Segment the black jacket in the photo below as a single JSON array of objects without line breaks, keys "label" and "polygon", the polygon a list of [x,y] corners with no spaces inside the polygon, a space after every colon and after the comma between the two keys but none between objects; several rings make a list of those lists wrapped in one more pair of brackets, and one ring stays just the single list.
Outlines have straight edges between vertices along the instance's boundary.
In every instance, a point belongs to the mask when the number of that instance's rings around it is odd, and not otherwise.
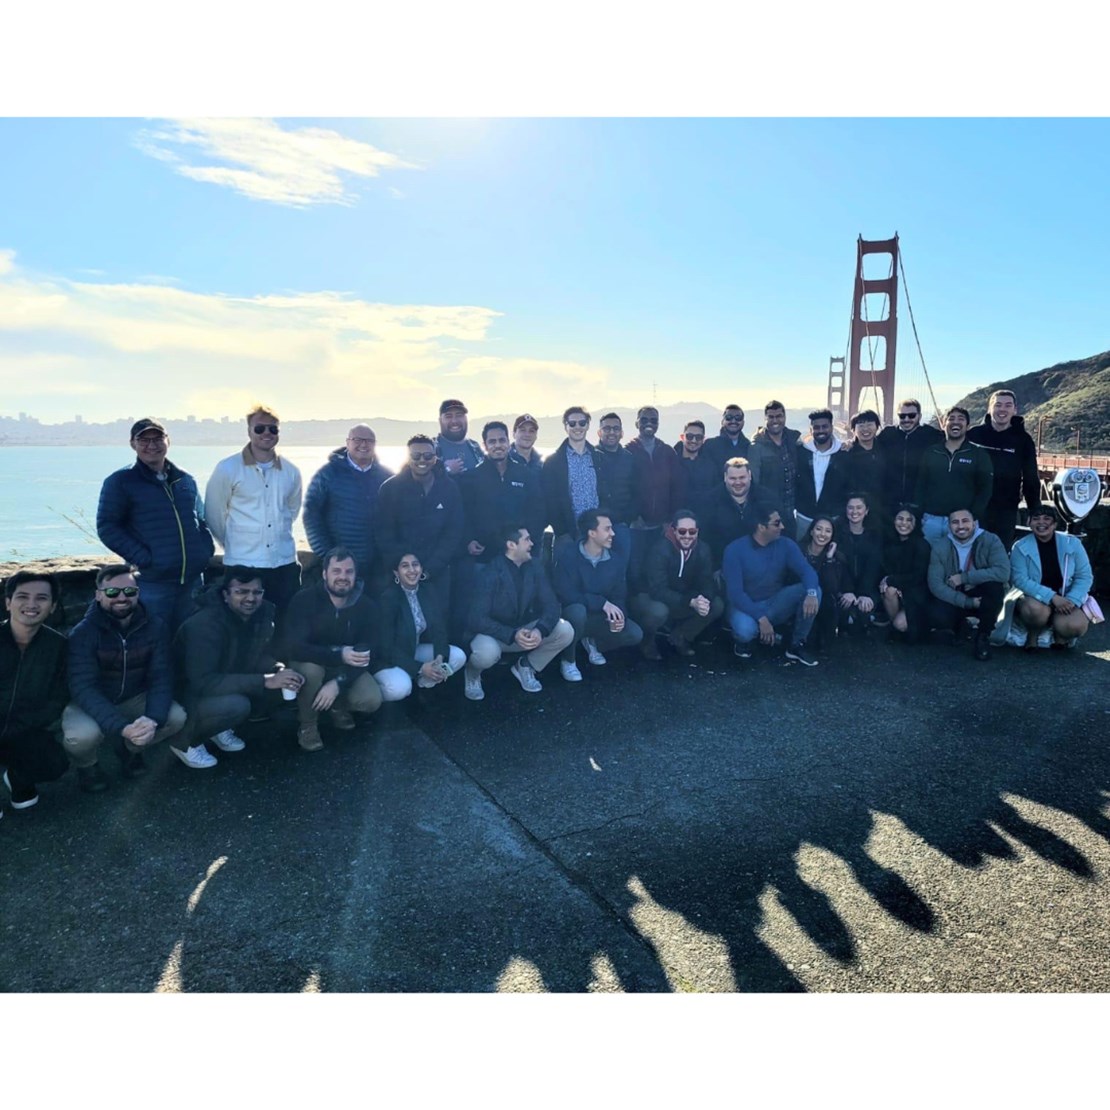
[{"label": "black jacket", "polygon": [[706,540],[713,555],[715,570],[720,568],[724,550],[735,540],[754,533],[756,525],[756,516],[761,503],[760,495],[753,484],[743,505],[736,505],[723,481],[709,496],[699,520],[702,539]]},{"label": "black jacket", "polygon": [[378,651],[380,659],[372,664],[374,670],[389,667],[399,667],[415,680],[422,665],[415,660],[418,642],[431,642],[434,654],[447,661],[450,649],[447,628],[447,616],[438,589],[428,583],[422,583],[417,590],[417,598],[427,626],[422,635],[418,638],[414,617],[403,587],[399,584],[392,584],[383,592],[379,600],[378,635]]},{"label": "black jacket", "polygon": [[[599,506],[610,509],[612,523],[630,524],[641,514],[643,493],[639,472],[634,458],[626,448],[618,445],[616,452],[598,448],[594,459],[600,464],[605,495],[599,502]],[[599,497],[602,490],[599,485]]]},{"label": "black jacket", "polygon": [[707,456],[704,447],[694,459],[685,458],[682,453],[684,446],[680,443],[675,445],[675,452],[679,459],[685,478],[685,502],[676,508],[688,508],[700,513],[704,509],[712,495],[722,483],[723,466],[718,467],[713,459]]},{"label": "black jacket", "polygon": [[41,625],[25,651],[21,652],[11,632],[10,620],[0,621],[0,742],[17,733],[47,729],[58,721],[68,700],[67,671],[67,637],[46,625]]},{"label": "black jacket", "polygon": [[[577,526],[569,489],[567,456],[568,440],[564,439],[563,443],[543,461],[542,479],[547,517],[556,537],[567,533],[577,538]],[[593,464],[597,483],[598,507],[611,507],[610,472],[598,458],[603,453],[587,442],[584,447]],[[617,513],[618,509],[612,508],[613,513]]]},{"label": "black jacket", "polygon": [[776,445],[762,429],[753,437],[749,457],[753,482],[759,486],[763,496],[767,497],[779,509],[784,521],[792,517],[796,502],[797,482],[797,460],[796,449],[801,434],[797,430],[785,428],[781,446]]},{"label": "black jacket", "polygon": [[517,630],[533,622],[543,636],[549,636],[560,618],[560,606],[543,565],[535,559],[526,562],[516,569],[507,556],[500,556],[485,567],[480,574],[469,615],[469,634],[486,634],[503,644],[511,643]]},{"label": "black jacket", "polygon": [[717,592],[714,576],[714,559],[709,546],[699,538],[683,567],[682,554],[666,534],[651,545],[645,557],[644,578],[648,595],[654,600],[666,604],[672,619],[679,620],[691,615],[690,600],[700,595],[712,600]]},{"label": "black jacket", "polygon": [[386,569],[393,569],[405,554],[416,554],[430,580],[437,580],[444,575],[451,562],[463,549],[464,513],[461,495],[456,482],[447,476],[440,464],[433,471],[433,483],[427,494],[407,465],[396,475],[383,483],[378,492],[378,521],[377,542]]},{"label": "black jacket", "polygon": [[[351,667],[343,662],[341,655],[343,646],[358,647],[362,650],[373,650],[377,636],[378,613],[375,604],[363,594],[363,583],[359,581],[343,608],[336,609],[321,577],[299,590],[290,601],[283,623],[283,650],[288,661],[315,663],[325,668],[325,680],[336,679],[341,687],[366,673],[364,668]],[[370,666],[371,671],[381,668],[378,662],[372,655]]]},{"label": "black jacket", "polygon": [[310,483],[304,500],[303,521],[307,539],[312,550],[321,559],[330,548],[341,545],[347,547],[354,555],[359,575],[368,576],[376,566],[375,524],[378,493],[383,482],[394,476],[392,471],[377,461],[366,471],[358,470],[348,461],[347,450],[344,446],[331,453],[328,462],[316,472]]},{"label": "black jacket", "polygon": [[[887,515],[885,499],[887,486],[885,458],[877,443],[870,450],[866,450],[854,442],[847,452],[843,453],[847,464],[845,499],[853,493],[869,494],[869,511],[877,517]],[[843,512],[843,505],[837,512]]]},{"label": "black jacket", "polygon": [[989,506],[1000,509],[1016,509],[1023,497],[1030,511],[1040,506],[1040,484],[1035,443],[1024,427],[1024,419],[1018,415],[1013,417],[1009,428],[1001,432],[994,429],[988,412],[982,424],[971,427],[966,438],[990,453],[994,473],[993,486]]},{"label": "black jacket", "polygon": [[797,482],[795,498],[795,509],[806,517],[813,518],[819,513],[835,516],[843,515],[849,489],[848,480],[848,452],[835,448],[829,456],[820,498],[817,498],[814,470],[814,453],[800,441],[796,449]]},{"label": "black jacket", "polygon": [[534,543],[540,545],[546,524],[546,512],[541,478],[527,464],[509,457],[504,475],[500,473],[495,462],[486,459],[474,469],[463,472],[457,479],[463,502],[465,517],[463,548],[472,540],[477,540],[486,550],[476,558],[482,562],[489,562],[504,551],[503,531],[507,526],[520,525],[527,528]]},{"label": "black jacket", "polygon": [[927,576],[931,555],[931,547],[919,530],[904,539],[896,535],[883,543],[880,578],[885,577],[888,585],[902,591],[904,596],[914,593],[923,598],[928,592]]},{"label": "black jacket", "polygon": [[717,435],[706,439],[700,454],[704,455],[712,461],[716,468],[718,476],[722,475],[726,461],[734,457],[748,458],[751,450],[751,441],[741,432],[737,444],[733,445],[731,440],[722,432]]},{"label": "black jacket", "polygon": [[845,566],[842,591],[868,597],[878,606],[879,602],[878,584],[881,576],[881,541],[878,531],[866,529],[859,535],[852,534],[846,521],[840,521],[835,528],[835,537],[837,544],[837,554],[843,557]]},{"label": "black jacket", "polygon": [[146,694],[145,714],[161,726],[167,721],[172,699],[173,675],[167,629],[159,619],[147,616],[142,604],[136,606],[128,629],[123,629],[93,600],[84,617],[70,632],[68,650],[69,682],[72,702],[95,720],[105,737],[118,734],[132,721],[116,709],[118,704],[142,693]]},{"label": "black jacket", "polygon": [[896,426],[885,427],[877,436],[876,449],[882,452],[884,488],[882,502],[892,513],[900,504],[913,503],[916,496],[920,462],[923,452],[932,445],[943,444],[945,436],[940,430],[929,425],[919,424],[912,432],[904,433]]}]

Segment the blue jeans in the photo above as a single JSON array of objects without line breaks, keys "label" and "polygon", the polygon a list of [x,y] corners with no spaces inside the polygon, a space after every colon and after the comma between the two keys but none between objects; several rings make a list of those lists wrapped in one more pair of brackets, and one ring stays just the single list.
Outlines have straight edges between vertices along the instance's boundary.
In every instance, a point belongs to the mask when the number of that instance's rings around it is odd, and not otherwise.
[{"label": "blue jeans", "polygon": [[171,638],[183,621],[192,613],[194,596],[201,589],[202,583],[200,576],[184,585],[173,582],[152,582],[140,576],[139,581],[141,601],[148,614],[160,618],[167,627]]},{"label": "blue jeans", "polygon": [[[806,597],[806,587],[801,583],[794,583],[784,587],[767,602],[767,618],[777,631],[786,623],[793,622],[793,633],[790,639],[790,644],[799,645],[805,642],[816,616],[804,616],[803,607]],[[729,611],[729,623],[738,642],[747,643],[757,640],[759,636],[758,620],[730,604]],[[818,588],[817,599],[819,606],[821,593]]]}]

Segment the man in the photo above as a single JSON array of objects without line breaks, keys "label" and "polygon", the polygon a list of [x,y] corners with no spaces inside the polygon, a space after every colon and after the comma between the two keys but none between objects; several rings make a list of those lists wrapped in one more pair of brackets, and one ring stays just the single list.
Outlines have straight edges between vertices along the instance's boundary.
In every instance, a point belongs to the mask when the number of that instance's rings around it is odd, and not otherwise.
[{"label": "man", "polygon": [[795,508],[797,476],[797,459],[796,448],[800,436],[799,432],[785,427],[785,409],[781,401],[771,400],[765,407],[764,425],[753,438],[748,456],[754,482],[759,486],[761,493],[780,508],[784,522],[793,523]]},{"label": "man", "polygon": [[723,468],[723,479],[715,492],[708,498],[704,521],[705,536],[713,556],[715,571],[720,569],[724,551],[730,543],[755,531],[757,512],[755,506],[757,498],[752,482],[751,468],[746,458],[734,457],[727,460]]},{"label": "man", "polygon": [[527,465],[538,481],[542,472],[543,458],[534,446],[538,433],[538,421],[530,414],[522,414],[515,419],[513,426],[513,444],[510,450],[510,457]]},{"label": "man", "polygon": [[654,406],[643,406],[638,410],[636,424],[639,434],[629,442],[628,451],[637,462],[641,495],[641,519],[632,523],[632,545],[629,572],[631,582],[638,588],[642,578],[641,568],[648,549],[662,533],[662,527],[686,501],[686,476],[675,452],[657,439],[659,412]]},{"label": "man", "polygon": [[205,496],[205,518],[213,534],[223,547],[225,565],[254,567],[271,604],[281,613],[300,585],[300,571],[292,529],[302,501],[302,477],[297,467],[277,454],[280,431],[279,418],[271,408],[258,405],[247,414],[248,443],[242,451],[219,462],[208,480]]},{"label": "man", "polygon": [[574,627],[574,640],[564,651],[561,663],[562,676],[569,681],[579,681],[582,676],[575,663],[576,644],[581,641],[592,665],[604,665],[607,661],[600,648],[615,649],[639,644],[643,637],[642,629],[625,615],[628,589],[627,582],[629,552],[625,541],[615,533],[610,517],[602,510],[588,510],[580,515],[577,523],[580,542],[575,546],[567,545],[557,552],[553,575],[556,594],[563,606],[562,616]]},{"label": "man", "polygon": [[0,623],[0,762],[7,766],[2,778],[10,793],[11,806],[18,811],[34,806],[39,800],[36,783],[54,781],[65,773],[69,763],[56,737],[58,723],[67,699],[66,662],[66,638],[45,623],[58,605],[58,582],[52,575],[31,571],[18,571],[5,582],[6,620]]},{"label": "man", "polygon": [[222,585],[202,593],[198,610],[182,624],[173,641],[177,678],[188,719],[180,742],[189,745],[184,748],[171,744],[170,751],[192,770],[216,766],[217,760],[206,748],[207,737],[223,752],[241,752],[246,743],[232,731],[253,712],[264,714],[278,711],[278,697],[291,701],[304,682],[304,675],[276,661],[273,650],[275,607],[264,599],[263,581],[256,568],[225,565]]},{"label": "man", "polygon": [[782,635],[778,629],[792,622],[793,629],[784,658],[813,668],[818,660],[806,650],[806,639],[820,606],[821,592],[816,572],[805,559],[797,543],[782,534],[786,526],[780,510],[768,504],[759,504],[754,532],[731,543],[724,553],[723,570],[729,606],[729,621],[735,638],[734,653],[743,660],[751,657],[751,643],[757,639],[766,647],[772,647]]},{"label": "man", "polygon": [[884,477],[883,504],[892,510],[899,505],[913,502],[916,495],[918,472],[921,455],[927,447],[944,442],[944,434],[938,429],[921,423],[921,404],[916,399],[911,398],[900,401],[897,411],[897,425],[882,429],[877,440],[877,446],[882,455]]},{"label": "man", "polygon": [[130,779],[146,772],[143,750],[181,731],[187,721],[184,709],[172,699],[173,677],[169,636],[160,619],[151,615],[141,600],[138,574],[127,564],[103,566],[96,576],[95,593],[83,619],[72,630],[67,647],[70,699],[62,715],[63,745],[77,771],[79,788],[90,794],[107,789],[108,779],[98,763],[98,750],[105,737],[109,737],[120,759],[123,776]]},{"label": "man", "polygon": [[377,509],[377,541],[384,567],[392,570],[405,554],[414,554],[418,557],[428,581],[439,593],[445,607],[450,603],[450,566],[463,548],[464,514],[462,498],[457,485],[438,464],[433,439],[418,433],[407,442],[408,460],[397,475],[386,480],[379,489]]},{"label": "man", "polygon": [[442,401],[439,410],[440,433],[435,437],[435,451],[447,474],[455,477],[478,466],[483,457],[480,447],[474,440],[467,438],[468,424],[467,416],[468,410],[460,400],[450,399]]},{"label": "man", "polygon": [[357,726],[351,712],[374,713],[382,704],[382,692],[371,670],[371,646],[377,624],[377,608],[364,594],[353,552],[339,545],[324,554],[319,579],[301,589],[290,604],[284,631],[285,649],[294,670],[305,676],[297,693],[298,745],[307,752],[323,749],[318,724],[318,714],[328,712],[335,729],[352,730]]},{"label": "man", "polygon": [[[464,672],[466,698],[481,701],[484,697],[481,674],[497,663],[505,651],[520,654],[510,671],[526,692],[535,693],[543,689],[538,676],[553,658],[574,641],[574,628],[561,618],[559,604],[542,565],[532,560],[533,541],[527,528],[509,524],[502,532],[502,554],[494,558],[479,577],[470,611],[471,653]],[[576,667],[570,674],[565,667],[562,674],[570,681],[581,681]]]},{"label": "man", "polygon": [[708,499],[720,485],[721,469],[705,450],[705,424],[694,419],[685,425],[681,440],[673,447],[682,465],[687,494],[687,504],[697,512],[702,512]]},{"label": "man", "polygon": [[641,489],[639,469],[633,456],[621,443],[623,432],[622,420],[616,412],[610,412],[601,417],[598,428],[598,453],[595,457],[601,468],[606,496],[605,502],[615,529],[626,533],[633,522],[641,513]]},{"label": "man", "polygon": [[931,595],[930,617],[931,627],[951,629],[959,640],[965,616],[969,614],[979,617],[973,645],[974,658],[983,662],[991,658],[989,642],[1000,612],[1010,575],[1010,564],[1005,550],[997,536],[983,530],[967,508],[952,510],[948,518],[949,529],[946,538],[934,544],[928,571],[928,584]]},{"label": "man", "polygon": [[587,438],[591,418],[589,412],[580,406],[571,406],[562,414],[566,437],[561,445],[544,460],[542,476],[547,517],[554,530],[556,547],[573,542],[577,517],[586,510],[597,508],[608,491],[598,451],[588,443]]},{"label": "man", "polygon": [[989,452],[969,442],[966,437],[970,419],[966,409],[955,405],[945,416],[945,440],[926,449],[921,455],[915,501],[922,509],[922,528],[926,539],[933,545],[943,541],[949,533],[951,513],[958,509],[967,509],[976,521],[985,512],[993,487],[993,468]]},{"label": "man", "polygon": [[696,515],[692,510],[680,509],[655,545],[649,550],[645,563],[645,588],[632,599],[632,611],[644,630],[641,652],[647,660],[659,660],[661,656],[656,641],[656,634],[666,622],[670,621],[669,643],[678,655],[691,658],[695,653],[691,643],[723,612],[724,604],[716,588],[713,559],[707,545],[699,540],[699,527]]},{"label": "man", "polygon": [[818,512],[835,518],[842,515],[849,490],[847,453],[841,451],[842,443],[833,430],[833,417],[830,410],[824,409],[809,413],[810,434],[799,441],[796,450],[797,487],[796,492],[796,538],[799,544]]},{"label": "man", "polygon": [[1008,552],[1013,547],[1016,530],[1018,505],[1023,498],[1031,513],[1040,506],[1040,483],[1035,442],[1024,427],[1024,419],[1018,415],[1015,394],[1009,390],[997,390],[989,396],[987,413],[982,423],[970,429],[967,434],[968,441],[979,446],[989,453],[993,466],[993,482],[991,494],[983,519],[984,529],[999,536]]},{"label": "man", "polygon": [[740,405],[730,404],[723,410],[719,434],[706,442],[703,451],[707,458],[715,463],[717,474],[720,473],[728,459],[735,457],[748,457],[751,447],[750,441],[743,433],[745,414]]},{"label": "man", "polygon": [[137,457],[135,463],[108,476],[102,485],[97,512],[97,533],[102,543],[124,561],[139,568],[143,576],[143,604],[148,615],[159,618],[171,636],[192,610],[193,598],[201,587],[201,576],[214,552],[213,539],[199,511],[200,503],[195,479],[168,460],[169,438],[162,424],[148,417],[133,423],[129,440]]},{"label": "man", "polygon": [[868,494],[871,511],[885,520],[887,513],[883,499],[886,492],[885,462],[883,454],[877,446],[881,423],[881,419],[875,410],[864,410],[851,416],[850,423],[854,439],[845,454],[847,465],[847,490]]},{"label": "man", "polygon": [[1093,585],[1091,561],[1078,537],[1058,532],[1059,516],[1054,506],[1042,504],[1032,510],[1029,519],[1031,533],[1014,544],[1009,556],[1012,588],[1005,598],[1006,616],[1012,618],[1012,626],[996,630],[994,642],[1019,643],[1029,650],[1044,647],[1066,648],[1089,630],[1089,621],[1082,607]]},{"label": "man", "polygon": [[375,522],[378,493],[382,483],[394,474],[376,459],[376,435],[368,425],[357,424],[348,431],[345,446],[331,453],[327,463],[317,471],[310,482],[304,502],[304,525],[309,545],[318,558],[322,558],[332,547],[345,546],[355,558],[359,575],[369,582],[377,565],[377,551],[375,539]]}]

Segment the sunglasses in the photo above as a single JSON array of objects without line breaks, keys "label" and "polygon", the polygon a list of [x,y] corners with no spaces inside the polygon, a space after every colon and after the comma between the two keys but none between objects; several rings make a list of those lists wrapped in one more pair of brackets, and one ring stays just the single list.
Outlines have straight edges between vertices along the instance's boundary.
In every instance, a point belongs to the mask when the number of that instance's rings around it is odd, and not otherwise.
[{"label": "sunglasses", "polygon": [[675,531],[678,536],[696,536],[700,529],[696,528],[676,528]]},{"label": "sunglasses", "polygon": [[430,451],[424,452],[410,452],[410,460],[414,462],[427,461],[432,461],[436,457],[434,452]]},{"label": "sunglasses", "polygon": [[703,434],[685,433],[684,436],[685,440],[694,442],[704,440],[705,436]]},{"label": "sunglasses", "polygon": [[914,419],[919,415],[916,413],[899,413],[897,418],[901,421]]},{"label": "sunglasses", "polygon": [[121,594],[129,599],[139,594],[139,587],[130,586],[128,587],[102,587],[101,591],[108,599],[114,599]]},{"label": "sunglasses", "polygon": [[743,417],[739,415],[728,415],[723,418],[723,423],[739,423],[743,421]]},{"label": "sunglasses", "polygon": [[267,433],[274,435],[279,435],[279,426],[276,424],[257,424],[253,425],[253,434],[260,435]]},{"label": "sunglasses", "polygon": [[566,427],[583,428],[588,427],[589,423],[588,419],[575,420],[571,419],[566,421]]}]

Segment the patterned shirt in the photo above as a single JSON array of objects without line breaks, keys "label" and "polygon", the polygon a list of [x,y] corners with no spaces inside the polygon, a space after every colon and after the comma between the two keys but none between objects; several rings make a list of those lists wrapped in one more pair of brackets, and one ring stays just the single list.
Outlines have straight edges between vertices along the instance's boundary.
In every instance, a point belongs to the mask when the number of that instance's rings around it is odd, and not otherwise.
[{"label": "patterned shirt", "polygon": [[598,507],[597,477],[590,451],[584,451],[580,454],[574,451],[568,444],[566,449],[570,498],[575,518],[584,511]]}]

